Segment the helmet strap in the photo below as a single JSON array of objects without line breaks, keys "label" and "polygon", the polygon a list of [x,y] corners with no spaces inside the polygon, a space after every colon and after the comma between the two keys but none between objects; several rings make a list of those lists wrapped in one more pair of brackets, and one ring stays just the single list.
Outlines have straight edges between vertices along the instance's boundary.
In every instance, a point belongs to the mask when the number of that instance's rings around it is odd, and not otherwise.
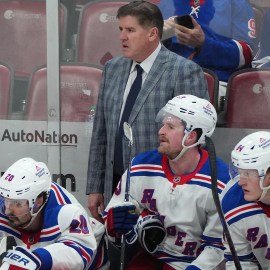
[{"label": "helmet strap", "polygon": [[196,146],[200,144],[201,143],[197,142],[189,146],[187,146],[184,144],[186,139],[189,134],[190,133],[186,133],[183,138],[182,143],[182,147],[183,147],[182,149],[177,156],[173,159],[169,159],[169,160],[174,162],[175,161],[179,160],[185,153],[188,149]]},{"label": "helmet strap", "polygon": [[45,205],[48,199],[48,195],[45,200],[44,200],[42,204],[39,208],[37,212],[34,212],[36,205],[36,203],[34,203],[30,212],[31,216],[31,219],[30,222],[25,226],[21,228],[26,229],[33,223],[37,216],[41,211]]},{"label": "helmet strap", "polygon": [[184,146],[183,147],[179,154],[173,159],[169,159],[169,160],[174,162],[175,161],[179,160],[184,154],[188,149],[190,147]]}]

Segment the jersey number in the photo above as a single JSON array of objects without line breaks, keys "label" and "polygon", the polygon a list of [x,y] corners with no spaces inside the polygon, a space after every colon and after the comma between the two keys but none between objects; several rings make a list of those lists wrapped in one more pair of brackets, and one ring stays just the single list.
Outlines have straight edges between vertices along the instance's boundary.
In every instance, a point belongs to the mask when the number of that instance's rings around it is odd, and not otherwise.
[{"label": "jersey number", "polygon": [[84,216],[82,215],[80,215],[80,219],[78,220],[76,219],[72,220],[70,227],[70,233],[83,234],[88,234],[89,232],[89,230],[87,226],[87,222]]}]

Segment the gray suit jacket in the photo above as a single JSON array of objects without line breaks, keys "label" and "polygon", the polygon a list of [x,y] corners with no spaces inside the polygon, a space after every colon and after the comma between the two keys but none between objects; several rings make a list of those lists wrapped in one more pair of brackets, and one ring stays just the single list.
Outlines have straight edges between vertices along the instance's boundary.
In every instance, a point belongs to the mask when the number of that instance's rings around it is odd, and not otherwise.
[{"label": "gray suit jacket", "polygon": [[[137,98],[129,119],[129,123],[132,127],[134,144],[132,150],[132,156],[144,151],[157,148],[158,144],[158,126],[155,122],[155,118],[158,112],[167,102],[175,96],[182,94],[192,94],[204,98],[209,99],[208,93],[203,71],[198,65],[191,61],[181,57],[162,46],[160,51],[147,77]],[[123,95],[128,78],[132,62],[131,60],[123,57],[119,57],[113,59],[106,64],[104,68],[93,126],[88,165],[88,175],[86,193],[88,194],[94,192],[104,193],[105,201],[106,205],[110,199],[112,192],[114,151],[115,137],[117,133]],[[128,139],[123,138],[123,152],[124,168],[128,168],[129,154]]]}]

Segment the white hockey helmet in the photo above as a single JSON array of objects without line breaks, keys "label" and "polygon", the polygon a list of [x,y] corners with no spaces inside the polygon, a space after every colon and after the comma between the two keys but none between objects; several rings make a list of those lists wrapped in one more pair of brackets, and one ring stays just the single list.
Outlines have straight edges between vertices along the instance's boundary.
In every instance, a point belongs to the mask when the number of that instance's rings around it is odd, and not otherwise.
[{"label": "white hockey helmet", "polygon": [[201,129],[202,133],[196,145],[205,143],[205,138],[206,136],[210,137],[214,132],[217,120],[217,115],[216,111],[214,107],[208,100],[200,98],[196,96],[192,95],[179,95],[168,101],[166,105],[159,111],[156,118],[156,122],[160,122],[168,115],[172,115],[176,117],[185,122],[185,133],[189,133],[195,129]]},{"label": "white hockey helmet", "polygon": [[243,169],[257,170],[260,178],[260,186],[263,191],[263,198],[267,190],[270,188],[270,187],[266,187],[266,188],[262,186],[262,182],[268,169],[270,166],[270,132],[263,131],[259,131],[248,135],[245,137],[236,145],[231,153],[231,157],[232,163],[236,168]]},{"label": "white hockey helmet", "polygon": [[[183,149],[179,153],[172,161],[175,161],[182,157],[186,151],[190,148],[198,145],[205,144],[205,138],[206,136],[210,137],[214,132],[217,120],[217,114],[215,109],[213,105],[208,101],[204,99],[197,97],[193,95],[179,95],[168,101],[166,105],[159,111],[156,118],[156,122],[162,122],[166,116],[167,117],[171,115],[178,118],[182,121],[185,127],[185,133],[184,137],[182,141],[182,145]],[[195,143],[189,146],[185,145],[185,141],[189,134],[191,132],[196,129],[201,129],[201,135]]]},{"label": "white hockey helmet", "polygon": [[51,176],[49,171],[46,165],[42,162],[38,162],[31,158],[22,158],[10,166],[3,175],[0,179],[0,195],[5,198],[12,199],[21,200],[28,200],[31,211],[32,212],[36,199],[40,194],[44,192],[48,197],[50,191],[51,183]]}]

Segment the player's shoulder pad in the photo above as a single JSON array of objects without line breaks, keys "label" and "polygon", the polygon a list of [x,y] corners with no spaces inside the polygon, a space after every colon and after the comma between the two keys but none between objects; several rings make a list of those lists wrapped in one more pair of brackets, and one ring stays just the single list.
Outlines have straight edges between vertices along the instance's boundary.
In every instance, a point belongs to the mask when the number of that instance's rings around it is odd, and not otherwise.
[{"label": "player's shoulder pad", "polygon": [[155,164],[159,165],[161,164],[162,156],[157,150],[151,150],[153,151],[148,151],[141,153],[136,156],[135,157],[132,161],[132,166],[135,166],[139,164],[141,165],[146,164]]}]

